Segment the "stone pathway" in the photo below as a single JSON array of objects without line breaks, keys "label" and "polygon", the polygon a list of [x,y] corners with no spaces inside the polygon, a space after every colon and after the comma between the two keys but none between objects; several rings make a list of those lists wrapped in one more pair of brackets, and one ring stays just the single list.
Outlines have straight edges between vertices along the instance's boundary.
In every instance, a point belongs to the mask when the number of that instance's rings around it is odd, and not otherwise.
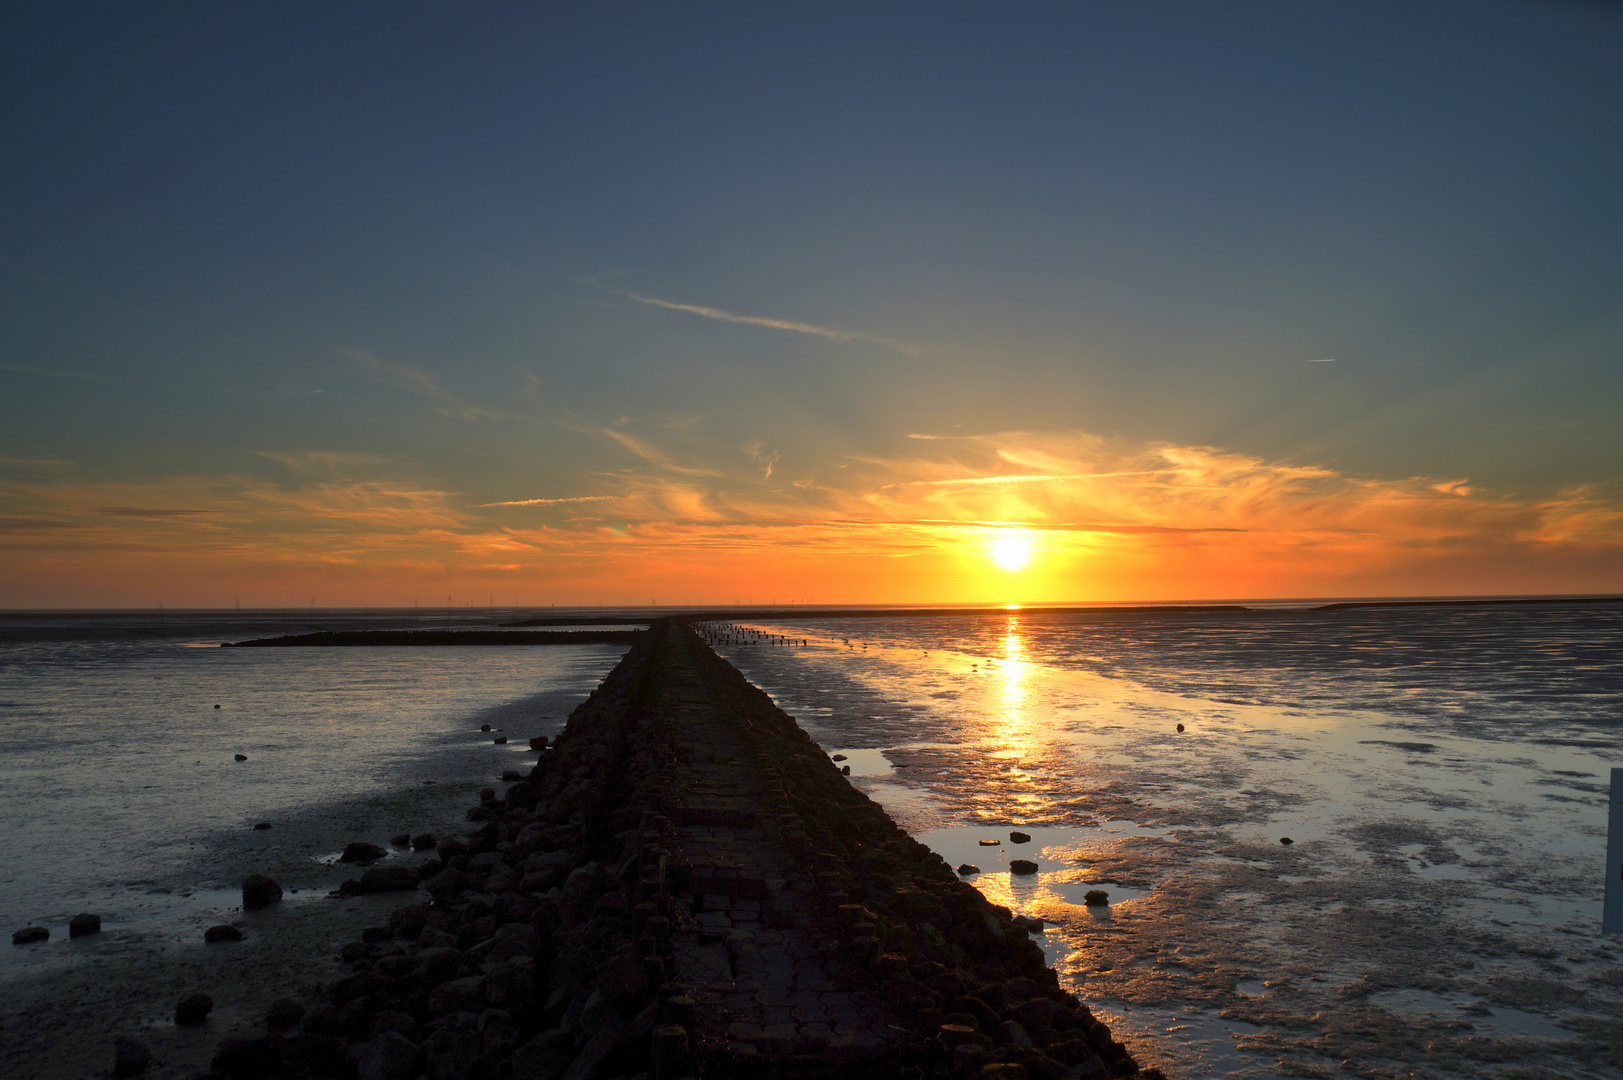
[{"label": "stone pathway", "polygon": [[721,703],[713,699],[682,638],[672,634],[669,680],[661,706],[686,773],[662,840],[675,866],[686,866],[686,886],[691,895],[691,924],[673,932],[674,980],[688,987],[696,1004],[694,1030],[699,1043],[726,1047],[742,1057],[811,1054],[866,1056],[906,1034],[900,1022],[873,989],[862,989],[864,974],[848,954],[850,939],[818,890],[813,870],[779,839],[771,767],[754,757]]}]

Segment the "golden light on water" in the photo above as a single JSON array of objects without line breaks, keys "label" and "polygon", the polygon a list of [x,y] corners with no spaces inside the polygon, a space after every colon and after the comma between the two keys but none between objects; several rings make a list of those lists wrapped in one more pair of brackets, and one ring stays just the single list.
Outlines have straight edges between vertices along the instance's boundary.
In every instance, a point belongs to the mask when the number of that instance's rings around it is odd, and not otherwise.
[{"label": "golden light on water", "polygon": [[1030,537],[1023,531],[1012,531],[1000,534],[993,542],[991,552],[993,560],[1004,570],[1013,572],[1024,568],[1031,560],[1032,548]]}]

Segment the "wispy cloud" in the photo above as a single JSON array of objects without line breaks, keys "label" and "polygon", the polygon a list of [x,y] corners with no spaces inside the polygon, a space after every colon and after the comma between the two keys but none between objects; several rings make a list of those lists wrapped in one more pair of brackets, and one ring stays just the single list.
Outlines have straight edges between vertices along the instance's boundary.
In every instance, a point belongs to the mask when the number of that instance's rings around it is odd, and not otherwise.
[{"label": "wispy cloud", "polygon": [[719,321],[760,327],[810,335],[844,344],[863,342],[879,345],[907,355],[920,356],[920,348],[912,343],[884,336],[779,318],[745,315],[703,305],[683,303],[614,287],[589,279],[585,283],[639,303]]},{"label": "wispy cloud", "polygon": [[439,413],[467,420],[502,419],[503,414],[458,396],[443,386],[430,374],[421,370],[390,362],[358,349],[346,348],[339,350],[377,381],[396,386],[418,395],[440,403]]},{"label": "wispy cloud", "polygon": [[477,504],[477,508],[506,507],[526,507],[547,506],[617,500],[622,496],[606,495],[524,499]]}]

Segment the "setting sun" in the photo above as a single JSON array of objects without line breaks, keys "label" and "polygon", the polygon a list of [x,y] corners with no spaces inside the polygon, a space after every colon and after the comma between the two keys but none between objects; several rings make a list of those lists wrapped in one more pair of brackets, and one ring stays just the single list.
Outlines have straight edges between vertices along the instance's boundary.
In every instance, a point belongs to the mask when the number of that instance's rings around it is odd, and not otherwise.
[{"label": "setting sun", "polygon": [[1025,567],[1031,559],[1031,546],[1029,538],[1021,533],[1011,533],[998,537],[992,544],[992,558],[1003,570],[1016,571]]}]

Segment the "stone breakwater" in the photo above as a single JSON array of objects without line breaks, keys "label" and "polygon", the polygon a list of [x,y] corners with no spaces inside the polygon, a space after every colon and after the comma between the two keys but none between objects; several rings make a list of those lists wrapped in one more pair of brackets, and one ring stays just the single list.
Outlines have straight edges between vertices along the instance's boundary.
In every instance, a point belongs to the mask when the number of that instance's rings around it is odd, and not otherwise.
[{"label": "stone breakwater", "polygon": [[478,831],[447,843],[418,872],[432,902],[407,904],[343,949],[354,970],[299,1016],[287,1002],[266,1037],[222,1043],[212,1071],[229,1077],[361,1077],[365,1080],[571,1080],[790,1077],[1153,1078],[1059,982],[1026,931],[854,788],[802,729],[680,622],[658,620],[569,721],[530,774],[468,812]]}]

